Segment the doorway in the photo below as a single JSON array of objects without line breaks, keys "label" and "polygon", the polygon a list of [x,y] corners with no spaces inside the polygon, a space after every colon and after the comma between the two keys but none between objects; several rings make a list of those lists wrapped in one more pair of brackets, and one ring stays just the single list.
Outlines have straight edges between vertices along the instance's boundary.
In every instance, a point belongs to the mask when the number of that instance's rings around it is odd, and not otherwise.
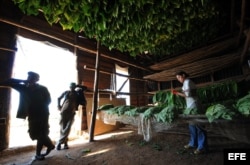
[{"label": "doorway", "polygon": [[[27,71],[33,71],[39,73],[40,79],[38,83],[47,87],[51,95],[52,102],[49,107],[50,109],[50,136],[53,141],[59,139],[59,117],[60,115],[57,109],[57,99],[60,94],[64,91],[69,89],[70,82],[77,82],[76,57],[73,53],[68,50],[54,45],[46,41],[36,41],[17,35],[17,43],[16,45],[18,50],[16,53],[13,70],[12,78],[23,79],[27,79]],[[25,120],[16,118],[16,114],[19,101],[19,93],[12,89],[11,92],[11,106],[10,113],[11,111],[10,124],[10,133],[9,148],[13,147],[17,147],[31,145],[35,144],[37,142],[31,140],[28,133],[27,119]],[[72,127],[71,135],[73,134],[76,121]],[[18,140],[22,138],[22,141]]]}]

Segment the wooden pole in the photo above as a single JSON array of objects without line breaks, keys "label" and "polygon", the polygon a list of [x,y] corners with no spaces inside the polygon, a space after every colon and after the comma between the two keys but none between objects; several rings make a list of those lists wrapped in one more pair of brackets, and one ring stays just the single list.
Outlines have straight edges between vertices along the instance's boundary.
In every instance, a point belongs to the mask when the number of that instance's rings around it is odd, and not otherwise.
[{"label": "wooden pole", "polygon": [[235,13],[235,0],[231,0],[231,11],[230,20],[231,18],[230,23],[230,30],[231,34],[232,34],[235,28],[234,25],[235,19],[234,21]]},{"label": "wooden pole", "polygon": [[14,53],[18,50],[16,49],[12,49],[1,47],[0,46],[0,50],[9,51],[10,52],[14,52]]},{"label": "wooden pole", "polygon": [[241,54],[240,64],[243,64],[246,57],[247,56],[247,52],[249,48],[250,44],[250,27],[247,31],[246,36],[246,38],[243,50]]},{"label": "wooden pole", "polygon": [[237,47],[240,43],[240,41],[243,33],[244,25],[245,16],[246,6],[245,8],[246,4],[246,0],[242,0],[241,12],[240,27],[240,31],[238,36]]},{"label": "wooden pole", "polygon": [[94,91],[92,105],[92,116],[90,126],[90,130],[89,134],[90,134],[89,142],[95,141],[94,140],[94,131],[95,127],[96,117],[98,102],[98,94],[99,78],[99,74],[100,66],[99,68],[100,57],[99,59],[100,55],[100,44],[98,40],[97,45],[96,59],[95,70],[95,76],[94,87]]}]

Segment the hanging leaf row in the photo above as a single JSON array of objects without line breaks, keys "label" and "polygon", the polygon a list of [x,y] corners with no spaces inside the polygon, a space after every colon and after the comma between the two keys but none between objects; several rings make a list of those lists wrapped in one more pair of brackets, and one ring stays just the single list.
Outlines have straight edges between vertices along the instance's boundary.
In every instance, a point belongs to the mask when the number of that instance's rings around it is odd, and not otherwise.
[{"label": "hanging leaf row", "polygon": [[16,5],[27,15],[34,15],[43,14],[49,24],[60,24],[64,30],[72,30],[78,33],[82,33],[89,38],[95,38],[105,46],[111,49],[116,49],[122,52],[129,52],[133,57],[146,51],[157,56],[163,56],[184,50],[191,46],[205,42],[217,35],[220,28],[218,25],[219,20],[221,25],[223,21],[219,18],[221,15],[217,6],[217,1],[201,0],[136,0],[84,0],[55,0],[51,1],[47,0],[13,0]]}]

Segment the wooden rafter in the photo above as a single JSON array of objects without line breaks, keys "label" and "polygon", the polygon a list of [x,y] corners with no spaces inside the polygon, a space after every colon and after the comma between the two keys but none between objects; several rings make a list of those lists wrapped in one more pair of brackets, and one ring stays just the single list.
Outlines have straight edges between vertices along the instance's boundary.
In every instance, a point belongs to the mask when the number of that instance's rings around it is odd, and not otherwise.
[{"label": "wooden rafter", "polygon": [[149,69],[161,71],[164,70],[174,68],[179,65],[182,65],[194,62],[198,60],[204,59],[209,57],[212,55],[217,54],[226,50],[230,49],[234,46],[237,41],[237,38],[231,38],[221,42],[210,45],[193,51],[180,55],[180,56],[169,59],[162,62],[160,62],[149,67],[151,68]]},{"label": "wooden rafter", "polygon": [[208,74],[213,72],[224,68],[231,65],[239,63],[240,59],[240,57],[239,53],[230,53],[232,54],[228,54],[218,57],[209,58],[202,60],[201,60],[187,64],[176,66],[177,67],[171,69],[165,70],[161,72],[146,76],[143,77],[146,79],[158,81],[169,81],[174,80],[176,79],[174,73],[179,70],[184,70],[188,73],[193,77],[195,77]]},{"label": "wooden rafter", "polygon": [[243,64],[247,54],[247,50],[249,49],[250,43],[250,29],[247,30],[246,38],[243,51],[242,52],[241,56],[240,63]]},{"label": "wooden rafter", "polygon": [[240,43],[241,38],[244,30],[244,27],[245,23],[244,25],[245,17],[246,4],[246,0],[242,0],[241,12],[240,27],[240,31],[239,32],[237,45],[241,44]]}]

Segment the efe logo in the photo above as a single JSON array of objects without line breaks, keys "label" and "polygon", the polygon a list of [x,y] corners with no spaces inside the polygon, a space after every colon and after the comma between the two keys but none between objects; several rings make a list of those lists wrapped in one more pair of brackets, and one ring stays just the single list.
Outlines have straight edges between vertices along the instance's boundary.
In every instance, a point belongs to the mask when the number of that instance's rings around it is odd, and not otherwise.
[{"label": "efe logo", "polygon": [[250,148],[238,148],[236,149],[224,149],[224,165],[231,165],[233,163],[237,163],[239,165],[250,165]]},{"label": "efe logo", "polygon": [[246,153],[228,153],[228,160],[246,160]]}]

